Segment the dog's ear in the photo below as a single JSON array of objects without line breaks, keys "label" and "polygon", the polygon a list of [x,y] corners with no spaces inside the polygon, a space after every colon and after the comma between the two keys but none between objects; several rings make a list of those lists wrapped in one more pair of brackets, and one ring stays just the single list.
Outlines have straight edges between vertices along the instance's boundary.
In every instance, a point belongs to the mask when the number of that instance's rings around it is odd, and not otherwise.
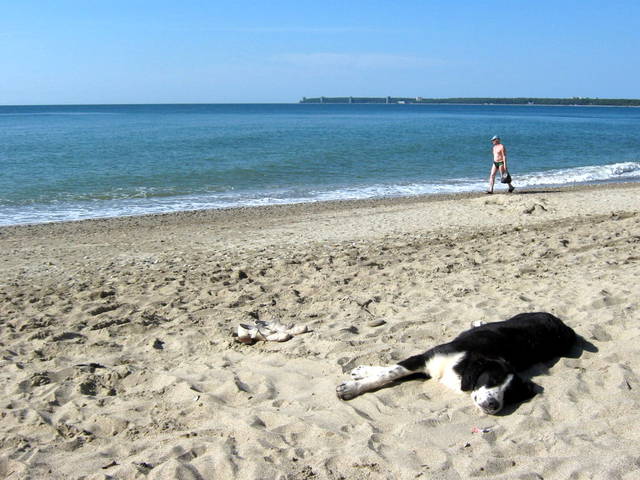
[{"label": "dog's ear", "polygon": [[[514,372],[510,364],[501,358],[491,358],[480,355],[470,355],[458,365],[462,368],[458,371],[461,377],[461,391],[471,391],[477,388],[480,379],[494,385],[501,383],[509,373]],[[478,378],[483,375],[483,379]]]},{"label": "dog's ear", "polygon": [[465,392],[474,390],[479,376],[486,370],[487,364],[487,360],[484,358],[470,356],[466,358],[455,367],[456,370],[460,368],[459,372],[461,377],[461,390]]},{"label": "dog's ear", "polygon": [[477,364],[466,366],[468,367],[463,370],[461,378],[461,391],[466,392],[473,390],[475,386],[476,381],[482,370],[478,369]]}]

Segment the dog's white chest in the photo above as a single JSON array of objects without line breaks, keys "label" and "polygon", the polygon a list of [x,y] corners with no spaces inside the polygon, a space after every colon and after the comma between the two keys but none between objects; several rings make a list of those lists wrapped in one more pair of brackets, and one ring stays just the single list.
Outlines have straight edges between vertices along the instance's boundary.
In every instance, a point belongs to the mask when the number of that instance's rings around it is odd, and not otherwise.
[{"label": "dog's white chest", "polygon": [[437,354],[427,361],[426,367],[426,371],[430,376],[450,389],[459,392],[461,391],[461,380],[459,375],[454,370],[454,366],[461,361],[465,354],[465,352],[459,352],[451,354]]}]

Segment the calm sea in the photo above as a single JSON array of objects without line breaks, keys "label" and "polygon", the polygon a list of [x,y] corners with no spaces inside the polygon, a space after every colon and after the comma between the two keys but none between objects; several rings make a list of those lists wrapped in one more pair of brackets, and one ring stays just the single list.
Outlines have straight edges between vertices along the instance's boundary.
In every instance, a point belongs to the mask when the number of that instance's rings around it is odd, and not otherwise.
[{"label": "calm sea", "polygon": [[491,163],[491,135],[500,134],[508,150],[510,170],[517,188],[640,180],[640,108],[426,105],[277,105],[161,105],[0,107],[0,225],[34,223],[202,209],[460,192],[484,191]]}]

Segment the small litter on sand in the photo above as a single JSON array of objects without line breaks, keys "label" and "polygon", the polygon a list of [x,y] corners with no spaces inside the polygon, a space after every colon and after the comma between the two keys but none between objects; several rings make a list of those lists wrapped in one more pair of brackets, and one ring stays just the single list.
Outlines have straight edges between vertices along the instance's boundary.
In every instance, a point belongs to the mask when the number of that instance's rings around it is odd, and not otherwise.
[{"label": "small litter on sand", "polygon": [[285,325],[275,322],[268,322],[257,320],[254,325],[240,324],[237,330],[237,341],[247,344],[252,344],[258,341],[269,341],[282,342],[290,340],[293,336],[309,332],[307,326],[301,326],[293,324]]}]

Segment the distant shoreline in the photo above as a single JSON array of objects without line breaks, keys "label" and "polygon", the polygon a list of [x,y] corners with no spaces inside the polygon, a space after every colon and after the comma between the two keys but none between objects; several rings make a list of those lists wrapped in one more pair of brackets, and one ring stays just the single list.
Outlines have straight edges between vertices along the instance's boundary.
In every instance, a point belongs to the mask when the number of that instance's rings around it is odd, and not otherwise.
[{"label": "distant shoreline", "polygon": [[607,99],[583,97],[561,98],[511,97],[500,97],[496,98],[486,97],[429,98],[419,97],[323,97],[304,97],[298,102],[304,104],[412,104],[419,105],[432,104],[477,105],[500,105],[549,106],[613,106],[640,107],[640,99]]},{"label": "distant shoreline", "polygon": [[202,102],[172,103],[87,103],[83,104],[67,103],[35,104],[0,104],[0,109],[49,108],[106,107],[125,107],[190,106],[235,105],[286,105],[309,104],[400,104],[423,105],[492,105],[515,106],[613,106],[640,107],[640,99],[606,99],[582,97],[578,98],[483,98],[479,97],[443,98],[399,97],[304,97],[296,102]]}]

